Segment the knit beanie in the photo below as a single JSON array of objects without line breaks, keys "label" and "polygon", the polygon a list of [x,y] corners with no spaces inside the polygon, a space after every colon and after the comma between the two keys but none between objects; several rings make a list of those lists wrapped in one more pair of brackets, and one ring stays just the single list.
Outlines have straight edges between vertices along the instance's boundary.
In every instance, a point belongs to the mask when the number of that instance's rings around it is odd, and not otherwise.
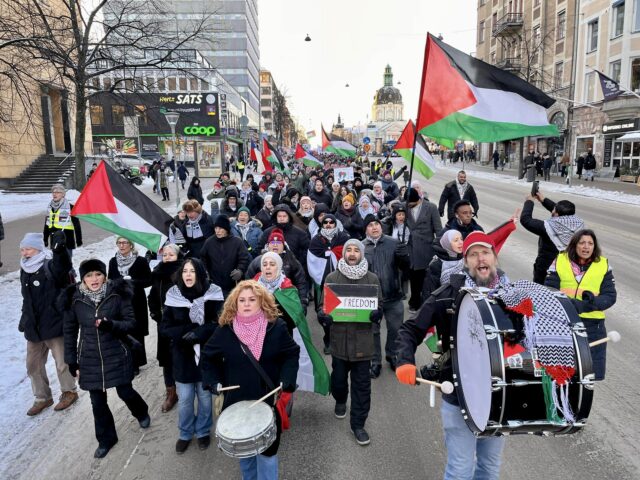
[{"label": "knit beanie", "polygon": [[242,212],[246,212],[250,217],[251,215],[250,209],[245,206],[244,206],[240,208],[239,208],[236,215],[238,215]]},{"label": "knit beanie", "polygon": [[262,255],[260,262],[260,264],[261,270],[265,259],[273,259],[277,265],[278,271],[276,275],[277,276],[279,276],[282,270],[283,265],[283,261],[282,259],[277,253],[273,252],[267,252]]},{"label": "knit beanie", "polygon": [[231,227],[229,218],[225,215],[222,214],[217,216],[215,221],[214,223],[214,227],[219,227],[224,229],[228,232],[232,231],[231,230]]},{"label": "knit beanie", "polygon": [[349,201],[352,205],[352,206],[356,204],[356,201],[354,195],[351,193],[349,193],[343,197],[342,202]]},{"label": "knit beanie", "polygon": [[93,258],[85,260],[80,264],[79,268],[80,278],[82,279],[88,274],[96,271],[102,273],[106,277],[107,273],[107,269],[105,263],[98,259]]},{"label": "knit beanie", "polygon": [[343,252],[347,252],[346,251],[349,245],[355,245],[359,250],[363,257],[364,259],[365,248],[362,242],[354,238],[353,238],[346,241],[343,248]]},{"label": "knit beanie", "polygon": [[284,243],[285,241],[284,235],[282,230],[279,228],[274,228],[269,234],[267,243],[271,243],[272,241],[276,241]]},{"label": "knit beanie", "polygon": [[363,227],[366,232],[366,230],[368,225],[373,222],[377,222],[379,223],[380,221],[376,215],[372,214],[367,214],[363,221],[364,227]]},{"label": "knit beanie", "polygon": [[32,248],[40,251],[44,251],[45,247],[43,237],[43,233],[27,233],[24,237],[20,243],[20,248]]}]

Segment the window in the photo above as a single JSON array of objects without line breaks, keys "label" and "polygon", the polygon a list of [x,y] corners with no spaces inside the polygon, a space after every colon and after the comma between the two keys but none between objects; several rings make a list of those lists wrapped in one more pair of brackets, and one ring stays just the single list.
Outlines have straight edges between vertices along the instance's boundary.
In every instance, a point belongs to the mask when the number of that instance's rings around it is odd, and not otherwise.
[{"label": "window", "polygon": [[209,90],[209,85],[208,81],[204,80],[201,80],[201,83],[202,91],[206,91]]},{"label": "window", "polygon": [[482,21],[479,23],[478,34],[478,43],[483,43],[484,41],[484,29],[485,23],[486,22]]},{"label": "window", "polygon": [[112,120],[112,124],[115,125],[124,125],[123,120],[125,112],[125,107],[122,105],[112,105],[111,110]]},{"label": "window", "polygon": [[187,89],[187,78],[181,77],[179,79],[179,90],[182,91],[186,91]]},{"label": "window", "polygon": [[624,1],[620,1],[622,2],[618,2],[612,6],[612,38],[618,37],[623,34],[624,20],[625,5]]},{"label": "window", "polygon": [[189,87],[190,91],[197,91],[198,89],[198,79],[196,78],[190,78],[189,81]]},{"label": "window", "polygon": [[584,101],[587,103],[594,101],[594,97],[595,93],[594,91],[595,79],[595,72],[590,72],[585,75],[584,96]]},{"label": "window", "polygon": [[634,0],[633,24],[633,31],[635,32],[640,31],[640,0]]},{"label": "window", "polygon": [[264,107],[271,107],[271,99],[261,99],[261,106]]},{"label": "window", "polygon": [[539,24],[538,26],[534,27],[532,37],[532,43],[531,47],[532,51],[531,59],[531,63],[535,64],[538,63],[539,56],[538,53],[543,47],[541,40],[541,32]]},{"label": "window", "polygon": [[534,8],[540,6],[541,0],[534,0],[533,5]]},{"label": "window", "polygon": [[157,90],[162,92],[165,91],[166,87],[166,82],[164,78],[159,78],[157,82]]},{"label": "window", "polygon": [[172,92],[175,91],[176,91],[176,78],[174,77],[169,77],[168,80],[168,91]]},{"label": "window", "polygon": [[270,122],[265,122],[265,129],[267,130],[271,130],[272,128],[272,123]]},{"label": "window", "polygon": [[261,87],[261,93],[262,95],[266,95],[270,96],[271,94],[271,87]]},{"label": "window", "polygon": [[563,62],[559,62],[555,64],[554,73],[554,88],[557,89],[561,88],[563,84],[564,65]]},{"label": "window", "polygon": [[262,112],[262,117],[265,119],[271,119],[272,117],[272,112],[270,111],[266,111]]},{"label": "window", "polygon": [[104,114],[103,107],[99,105],[92,105],[91,107],[90,105],[90,110],[91,124],[94,125],[103,125],[104,121]]},{"label": "window", "polygon": [[611,79],[619,83],[620,82],[621,66],[621,62],[619,59],[618,61],[612,62],[610,64],[609,74]]},{"label": "window", "polygon": [[565,38],[566,26],[566,13],[565,11],[558,13],[557,20],[557,32],[556,39],[557,41],[561,40]]},{"label": "window", "polygon": [[109,91],[110,90],[112,86],[112,82],[111,78],[107,77],[104,77],[103,80],[103,88],[105,91]]},{"label": "window", "polygon": [[632,60],[631,67],[631,87],[632,91],[636,92],[640,92],[640,58],[636,58]]},{"label": "window", "polygon": [[147,121],[147,114],[146,107],[143,105],[135,105],[134,109],[135,113],[135,114],[138,118],[138,125],[141,126],[146,126],[148,122]]},{"label": "window", "polygon": [[599,29],[598,20],[596,19],[588,24],[587,50],[587,53],[592,52],[596,50],[598,46],[598,33]]}]

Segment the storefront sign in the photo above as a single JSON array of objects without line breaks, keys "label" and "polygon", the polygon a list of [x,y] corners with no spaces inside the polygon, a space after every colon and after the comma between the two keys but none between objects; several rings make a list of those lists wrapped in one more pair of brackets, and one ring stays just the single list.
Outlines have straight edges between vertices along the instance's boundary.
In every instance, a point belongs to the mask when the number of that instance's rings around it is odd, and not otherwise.
[{"label": "storefront sign", "polygon": [[193,125],[184,127],[183,131],[185,135],[200,135],[211,136],[215,135],[217,130],[214,126],[201,126]]},{"label": "storefront sign", "polygon": [[639,121],[640,119],[628,119],[620,121],[607,123],[603,124],[602,130],[604,134],[611,134],[632,131],[638,129]]}]

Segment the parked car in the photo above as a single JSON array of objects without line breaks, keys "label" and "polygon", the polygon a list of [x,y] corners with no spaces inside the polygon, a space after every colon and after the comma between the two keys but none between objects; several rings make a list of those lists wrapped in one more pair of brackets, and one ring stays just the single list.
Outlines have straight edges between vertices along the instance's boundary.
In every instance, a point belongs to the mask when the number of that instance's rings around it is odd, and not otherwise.
[{"label": "parked car", "polygon": [[134,154],[116,154],[112,159],[113,164],[118,168],[121,168],[122,166],[133,167],[141,168],[145,163],[144,158],[138,155]]}]

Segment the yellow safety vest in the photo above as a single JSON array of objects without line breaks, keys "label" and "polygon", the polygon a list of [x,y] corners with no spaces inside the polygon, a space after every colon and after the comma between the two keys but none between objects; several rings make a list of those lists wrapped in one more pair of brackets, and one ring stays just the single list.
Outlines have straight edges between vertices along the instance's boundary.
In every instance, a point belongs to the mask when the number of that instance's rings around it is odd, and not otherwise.
[{"label": "yellow safety vest", "polygon": [[[600,288],[603,280],[608,270],[608,260],[601,256],[599,261],[592,263],[584,274],[581,281],[577,282],[572,270],[570,261],[566,253],[560,253],[556,260],[556,270],[560,279],[560,289],[566,292],[565,288],[576,293],[567,295],[573,298],[582,300],[582,291],[590,291],[597,295],[600,293]],[[598,310],[580,314],[580,317],[588,319],[605,319],[605,312]]]},{"label": "yellow safety vest", "polygon": [[237,168],[240,169],[244,169],[245,167],[244,163],[243,162],[243,161],[238,160],[237,163]]},{"label": "yellow safety vest", "polygon": [[61,230],[73,230],[74,228],[69,213],[65,211],[67,214],[62,217],[61,220],[60,213],[60,209],[54,213],[51,209],[49,212],[46,223],[49,228],[53,228]]}]

